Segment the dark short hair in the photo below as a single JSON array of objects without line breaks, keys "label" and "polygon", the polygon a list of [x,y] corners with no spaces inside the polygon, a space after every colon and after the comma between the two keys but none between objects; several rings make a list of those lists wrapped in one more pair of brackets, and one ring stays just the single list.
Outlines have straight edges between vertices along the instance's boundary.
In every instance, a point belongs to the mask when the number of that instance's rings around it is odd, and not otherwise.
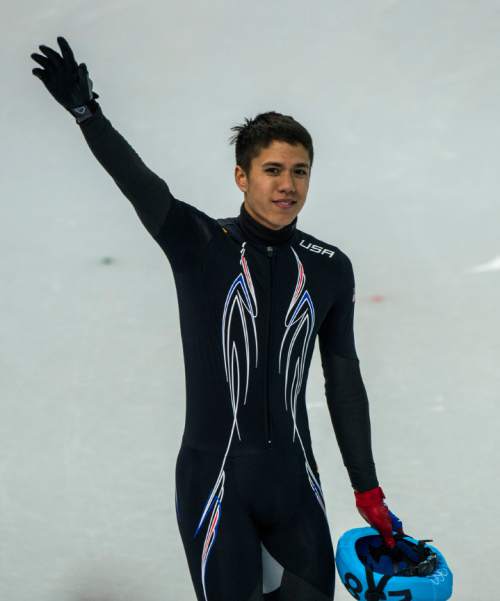
[{"label": "dark short hair", "polygon": [[307,149],[312,167],[314,153],[312,139],[308,131],[292,117],[273,111],[259,114],[253,119],[245,118],[245,123],[231,127],[231,131],[238,132],[229,139],[230,144],[236,143],[235,151],[236,163],[249,175],[252,160],[259,155],[262,150],[269,147],[273,141],[280,141],[295,145],[300,143]]}]

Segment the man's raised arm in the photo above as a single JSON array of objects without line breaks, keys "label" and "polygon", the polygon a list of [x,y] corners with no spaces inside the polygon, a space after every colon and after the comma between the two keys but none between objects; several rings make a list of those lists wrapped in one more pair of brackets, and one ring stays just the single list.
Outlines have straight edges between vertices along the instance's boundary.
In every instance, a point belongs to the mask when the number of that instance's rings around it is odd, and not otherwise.
[{"label": "man's raised arm", "polygon": [[92,115],[78,124],[92,152],[99,162],[109,174],[123,193],[133,205],[141,221],[153,237],[157,236],[172,205],[175,201],[165,181],[148,168],[136,152],[103,114],[100,106],[95,100],[91,100],[87,105]]},{"label": "man's raised arm", "polygon": [[33,69],[32,73],[40,79],[54,98],[75,117],[92,152],[133,205],[139,217],[152,236],[158,235],[166,216],[175,200],[171,194],[166,183],[146,166],[138,155],[104,115],[100,106],[95,99],[100,96],[92,91],[92,84],[85,63],[77,64],[71,48],[65,39],[60,35],[57,39],[62,55],[45,45],[38,46],[44,55],[32,53],[31,57],[45,69]]},{"label": "man's raised arm", "polygon": [[134,150],[103,114],[101,107],[95,100],[100,96],[92,91],[92,85],[85,62],[78,65],[67,41],[61,35],[57,39],[62,55],[45,45],[38,46],[44,55],[32,53],[30,57],[45,68],[32,69],[33,75],[40,79],[51,94],[76,120],[92,152],[131,203],[143,224],[165,252],[175,272],[186,272],[200,267],[205,249],[216,231],[220,229],[216,221],[200,210],[185,202],[174,198],[165,181],[148,168]]}]

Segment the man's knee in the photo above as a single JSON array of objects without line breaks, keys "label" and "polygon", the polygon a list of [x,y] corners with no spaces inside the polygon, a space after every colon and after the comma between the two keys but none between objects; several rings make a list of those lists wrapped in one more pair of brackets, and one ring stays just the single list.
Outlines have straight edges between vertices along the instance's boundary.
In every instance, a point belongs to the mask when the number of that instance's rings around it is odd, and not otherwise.
[{"label": "man's knee", "polygon": [[280,590],[281,586],[273,591],[268,593],[264,593],[263,596],[263,601],[280,601]]}]

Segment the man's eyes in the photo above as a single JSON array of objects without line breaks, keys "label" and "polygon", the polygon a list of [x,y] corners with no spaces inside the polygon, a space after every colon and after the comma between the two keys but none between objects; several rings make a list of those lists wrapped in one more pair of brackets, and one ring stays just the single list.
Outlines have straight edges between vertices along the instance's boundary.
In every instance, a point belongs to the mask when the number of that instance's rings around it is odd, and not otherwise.
[{"label": "man's eyes", "polygon": [[[276,167],[272,168],[268,168],[267,167],[266,172],[275,172],[280,170]],[[298,169],[297,168],[296,173],[300,172],[303,175],[307,175],[307,171],[303,169]]]}]

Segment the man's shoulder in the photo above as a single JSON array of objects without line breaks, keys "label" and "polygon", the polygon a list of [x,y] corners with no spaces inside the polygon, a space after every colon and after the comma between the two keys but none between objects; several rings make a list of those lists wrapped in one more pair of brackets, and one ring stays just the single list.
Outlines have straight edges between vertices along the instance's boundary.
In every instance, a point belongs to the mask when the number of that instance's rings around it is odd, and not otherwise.
[{"label": "man's shoulder", "polygon": [[331,258],[335,258],[335,266],[344,265],[351,262],[348,255],[337,245],[319,238],[311,234],[297,228],[296,232],[297,236],[298,245],[302,248],[311,252]]},{"label": "man's shoulder", "polygon": [[233,225],[237,223],[238,217],[236,216],[232,216],[234,217],[219,218],[215,218],[215,221],[222,227],[229,225]]}]

